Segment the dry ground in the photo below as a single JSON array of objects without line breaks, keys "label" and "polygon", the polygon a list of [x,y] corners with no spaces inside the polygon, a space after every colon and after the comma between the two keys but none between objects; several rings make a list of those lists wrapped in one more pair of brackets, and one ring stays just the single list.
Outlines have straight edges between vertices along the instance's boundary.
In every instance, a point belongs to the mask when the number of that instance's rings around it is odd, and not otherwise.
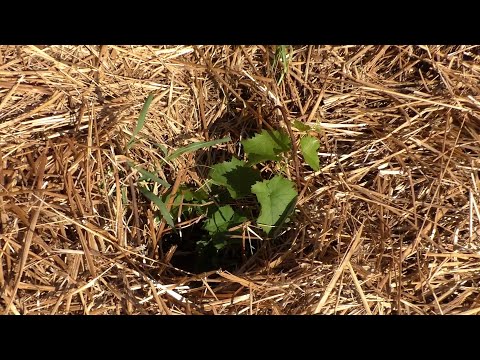
[{"label": "dry ground", "polygon": [[[282,65],[272,67],[275,46],[0,46],[0,312],[11,314],[455,314],[475,314],[480,311],[479,193],[480,89],[480,46],[296,46],[288,49],[288,72],[278,85]],[[260,249],[235,271],[216,270],[196,275],[169,264],[178,247],[153,252],[154,243],[161,244],[170,227],[154,221],[155,208],[138,193],[138,174],[126,165],[129,159],[177,185],[182,182],[203,183],[204,168],[216,159],[205,153],[184,155],[162,169],[159,143],[172,150],[191,142],[230,136],[233,142],[215,148],[233,153],[238,151],[238,140],[280,117],[275,113],[271,119],[264,119],[275,105],[284,105],[291,120],[319,124],[321,170],[316,174],[304,163],[300,170],[301,195],[294,225],[275,242],[264,241]],[[138,141],[129,151],[125,150],[147,95],[153,91],[154,98]],[[286,173],[296,178],[291,161]]]}]

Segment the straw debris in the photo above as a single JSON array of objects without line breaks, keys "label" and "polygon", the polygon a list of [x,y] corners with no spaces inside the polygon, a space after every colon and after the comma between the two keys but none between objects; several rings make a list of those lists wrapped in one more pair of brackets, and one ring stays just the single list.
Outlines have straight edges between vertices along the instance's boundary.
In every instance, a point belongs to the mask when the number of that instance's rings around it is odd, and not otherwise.
[{"label": "straw debris", "polygon": [[[477,314],[479,310],[480,228],[479,194],[480,113],[480,46],[287,46],[288,69],[275,62],[275,46],[102,46],[0,46],[0,313],[7,314]],[[211,166],[240,151],[239,142],[268,127],[286,127],[277,105],[285,108],[288,117],[311,127],[308,133],[320,140],[320,170],[313,171],[298,152],[299,178],[290,155],[285,157],[286,173],[300,186],[296,217],[275,241],[263,240],[257,227],[244,223],[244,241],[259,244],[255,252],[248,252],[235,270],[217,269],[196,275],[177,263],[182,251],[180,244],[164,245],[171,229],[165,222],[156,220],[157,210],[140,192],[136,182],[142,175],[129,165],[129,161],[169,182],[174,189],[186,183],[202,187]],[[214,140],[229,136],[232,141],[166,161],[163,146],[169,153],[193,142]],[[154,94],[146,119],[132,146],[127,146],[136,129],[138,116],[149,94]],[[179,219],[175,225],[185,232],[204,219]],[[297,145],[302,131],[292,128]]]}]

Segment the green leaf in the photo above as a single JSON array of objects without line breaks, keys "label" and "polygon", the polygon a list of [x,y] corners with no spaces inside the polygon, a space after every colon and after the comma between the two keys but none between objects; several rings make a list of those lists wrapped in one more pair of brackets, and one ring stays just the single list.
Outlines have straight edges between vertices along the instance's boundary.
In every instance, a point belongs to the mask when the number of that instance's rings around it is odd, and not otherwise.
[{"label": "green leaf", "polygon": [[192,143],[184,147],[178,149],[166,157],[166,161],[170,161],[173,160],[181,155],[186,153],[193,152],[202,148],[208,147],[219,144],[231,141],[230,137],[226,137],[221,139],[209,141],[204,142],[204,141]]},{"label": "green leaf", "polygon": [[239,224],[246,220],[246,218],[236,213],[230,205],[226,205],[218,208],[207,220],[204,225],[204,229],[208,231],[211,234],[219,233],[227,231],[231,227],[235,225]]},{"label": "green leaf", "polygon": [[212,242],[214,247],[217,251],[222,250],[227,245],[227,241],[223,238],[214,238]]},{"label": "green leaf", "polygon": [[172,215],[170,213],[167,209],[165,204],[160,197],[157,196],[147,189],[148,188],[143,187],[139,187],[140,192],[151,201],[159,208],[161,214],[167,223],[168,225],[172,227],[172,229],[175,229],[175,226]]},{"label": "green leaf", "polygon": [[152,145],[154,145],[159,148],[162,152],[165,157],[166,155],[167,157],[168,153],[166,146],[163,145],[159,143],[155,143]]},{"label": "green leaf", "polygon": [[288,71],[289,62],[287,59],[287,46],[283,45],[279,45],[281,46],[276,46],[275,57],[274,56],[273,68],[276,68],[280,60],[281,60],[283,67],[279,78],[277,82],[278,86],[281,83],[285,75]]},{"label": "green leaf", "polygon": [[141,130],[143,128],[146,116],[150,105],[154,97],[153,93],[151,93],[148,97],[140,113],[137,124],[134,130],[131,138],[127,145],[127,149],[130,149],[133,144],[135,140],[135,138]]},{"label": "green leaf", "polygon": [[215,184],[226,187],[233,199],[240,198],[251,194],[251,186],[262,179],[261,178],[259,171],[250,167],[243,161],[234,158],[229,162],[225,162],[213,165],[209,175]]},{"label": "green leaf", "polygon": [[128,161],[129,166],[133,168],[139,172],[142,176],[139,180],[151,180],[167,188],[168,189],[171,185],[166,181],[162,179],[155,174],[148,171],[144,169],[139,166],[135,167],[133,163],[129,162]]},{"label": "green leaf", "polygon": [[245,151],[248,155],[249,163],[254,164],[269,160],[279,160],[279,154],[284,152],[290,150],[291,144],[290,138],[285,132],[277,130],[269,131],[271,130],[262,130],[262,132],[254,137],[241,142]]},{"label": "green leaf", "polygon": [[191,218],[191,214],[201,215],[205,214],[207,207],[201,206],[196,206],[193,204],[203,204],[208,198],[208,194],[202,189],[194,189],[194,188],[184,184],[182,184],[177,191],[177,193],[173,195],[171,193],[166,195],[162,196],[162,200],[165,204],[169,202],[172,196],[174,196],[170,213],[174,214],[178,214],[179,208],[182,204],[182,216],[186,216],[186,218]]},{"label": "green leaf", "polygon": [[297,197],[297,192],[294,187],[294,183],[287,179],[279,175],[278,175],[270,180],[266,180],[262,182],[257,182],[252,188],[252,192],[256,195],[261,207],[260,214],[257,220],[257,224],[262,227],[264,231],[268,234],[273,228],[281,226],[294,208]]},{"label": "green leaf", "polygon": [[190,202],[192,201],[199,202],[208,200],[208,194],[202,189],[201,188],[197,189],[192,188],[187,185],[183,184],[179,186],[179,191],[184,197],[184,201]]},{"label": "green leaf", "polygon": [[317,171],[320,170],[318,153],[317,152],[319,148],[319,141],[317,138],[310,136],[306,136],[300,139],[300,143],[301,151],[306,162],[313,170]]},{"label": "green leaf", "polygon": [[301,131],[307,131],[311,130],[311,127],[297,120],[295,120],[292,124],[292,126]]},{"label": "green leaf", "polygon": [[121,188],[122,203],[124,206],[128,206],[129,202],[127,195],[127,189],[124,187]]}]

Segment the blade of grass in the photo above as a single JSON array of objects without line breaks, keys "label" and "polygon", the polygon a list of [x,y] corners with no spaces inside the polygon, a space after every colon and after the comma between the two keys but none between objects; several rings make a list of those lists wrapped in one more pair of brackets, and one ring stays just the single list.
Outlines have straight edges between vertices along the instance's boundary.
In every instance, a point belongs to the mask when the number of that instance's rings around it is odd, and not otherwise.
[{"label": "blade of grass", "polygon": [[280,76],[277,82],[278,85],[280,85],[285,75],[288,71],[288,65],[289,67],[287,56],[287,47],[288,46],[282,45],[276,47],[273,68],[275,69],[278,65],[281,60],[282,63],[282,67]]},{"label": "blade of grass", "polygon": [[143,179],[150,180],[151,180],[163,186],[168,189],[171,185],[166,181],[162,179],[155,174],[148,171],[139,166],[135,166],[133,163],[129,162],[128,161],[128,165],[136,170],[141,174]]},{"label": "blade of grass", "polygon": [[164,156],[167,156],[168,154],[167,148],[163,145],[159,143],[155,143],[154,145],[158,147],[162,152]]},{"label": "blade of grass", "polygon": [[134,130],[131,138],[127,145],[127,150],[129,150],[133,144],[135,140],[135,138],[144,126],[146,115],[148,111],[150,105],[152,101],[154,96],[152,92],[148,97],[140,113],[137,124]]},{"label": "blade of grass", "polygon": [[183,154],[196,151],[197,150],[205,147],[209,147],[215,145],[231,141],[230,137],[226,137],[221,139],[216,140],[201,142],[196,142],[188,145],[184,147],[178,149],[165,158],[166,161],[170,161],[178,157]]},{"label": "blade of grass", "polygon": [[161,214],[167,223],[168,225],[172,227],[172,229],[175,229],[175,226],[172,215],[170,213],[167,209],[165,204],[161,199],[146,188],[140,186],[139,189],[141,193],[156,205],[159,209]]}]

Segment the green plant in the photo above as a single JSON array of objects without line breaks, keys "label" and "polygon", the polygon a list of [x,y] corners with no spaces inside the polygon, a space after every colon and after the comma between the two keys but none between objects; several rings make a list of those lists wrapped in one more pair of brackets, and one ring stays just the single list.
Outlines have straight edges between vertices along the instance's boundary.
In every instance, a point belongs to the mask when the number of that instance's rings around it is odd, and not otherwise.
[{"label": "green plant", "polygon": [[[162,197],[154,194],[149,188],[149,184],[156,183],[166,189],[170,189],[170,185],[166,180],[162,179],[153,173],[146,170],[130,161],[127,163],[132,168],[139,172],[141,176],[138,181],[138,187],[140,192],[157,206],[164,220],[174,229],[175,226],[171,212],[167,208],[165,201]],[[229,137],[221,139],[203,142],[198,142],[192,143],[175,151],[168,153],[167,149],[161,144],[157,144],[164,154],[164,164],[175,159],[183,154],[195,151],[199,149],[231,141]],[[126,149],[129,150],[134,145],[136,138],[145,124],[145,120],[151,103],[153,99],[153,92],[147,98],[143,106],[138,119],[137,124],[128,143],[127,142]]]},{"label": "green plant", "polygon": [[[217,203],[229,202],[229,205],[223,205],[213,209],[204,225],[210,236],[210,240],[202,239],[201,244],[201,250],[207,249],[209,245],[219,251],[230,244],[228,240],[232,229],[238,232],[238,224],[245,222],[256,224],[267,236],[275,237],[293,212],[297,201],[298,193],[294,183],[281,174],[277,174],[270,178],[263,180],[260,171],[256,168],[256,164],[268,161],[273,162],[274,168],[278,170],[278,164],[282,159],[282,154],[292,149],[292,143],[290,137],[282,130],[262,130],[262,132],[249,139],[242,141],[243,148],[248,161],[241,160],[234,157],[229,161],[213,165],[209,175],[210,181],[220,189],[216,192],[220,195],[223,188],[229,195],[223,197],[223,201],[217,201]],[[301,140],[301,149],[306,161],[314,170],[318,170],[319,159],[317,153],[319,144],[317,139],[309,135],[304,135]]]},{"label": "green plant", "polygon": [[[265,237],[275,238],[294,211],[298,196],[298,190],[293,182],[282,174],[284,154],[296,148],[292,142],[292,133],[287,133],[281,129],[264,130],[252,137],[241,142],[245,153],[245,161],[232,156],[231,160],[215,164],[211,168],[205,185],[201,189],[183,184],[173,193],[170,185],[167,181],[135,164],[128,164],[141,174],[138,183],[139,191],[159,209],[159,219],[163,219],[175,231],[174,217],[182,217],[185,221],[199,216],[205,218],[195,241],[199,262],[217,265],[221,264],[220,253],[233,247],[239,248],[246,227],[256,227],[255,233],[263,233]],[[300,138],[300,148],[306,162],[315,172],[320,168],[317,152],[319,145],[318,139],[308,134],[310,127],[296,120],[292,125],[305,134]],[[159,145],[164,154],[164,165],[183,154],[230,141],[230,137],[206,142],[196,142],[169,153],[164,147]],[[258,163],[270,163],[270,172],[262,174],[258,167]],[[148,98],[140,116],[143,124],[151,97]],[[134,135],[129,143],[133,143]],[[166,204],[171,204],[170,210]],[[139,130],[133,133],[138,135]]]},{"label": "green plant", "polygon": [[275,49],[275,53],[272,66],[275,70],[281,62],[282,66],[280,71],[280,75],[278,76],[277,83],[278,85],[282,82],[284,77],[288,72],[289,62],[289,58],[287,53],[288,51],[289,46],[283,45],[278,45]]},{"label": "green plant", "polygon": [[[255,166],[258,162],[273,161],[279,161],[282,153],[290,150],[290,139],[287,134],[280,130],[268,131],[264,130],[253,138],[242,141],[244,150],[249,162],[242,161],[235,158],[228,162],[224,162],[213,166],[209,176],[213,183],[226,189],[237,208],[241,209],[249,221],[258,225],[268,235],[273,230],[283,225],[286,216],[290,215],[288,209],[293,210],[291,203],[295,201],[298,192],[294,189],[295,184],[281,175],[277,175],[271,179],[263,180],[259,171]],[[256,196],[256,202],[240,202],[244,198],[252,197]]]},{"label": "green plant", "polygon": [[145,102],[142,109],[138,119],[137,124],[132,134],[131,138],[127,144],[126,148],[127,148],[128,151],[132,146],[133,145],[136,138],[136,137],[143,127],[144,125],[146,116],[149,108],[154,96],[153,93],[150,93]]}]

